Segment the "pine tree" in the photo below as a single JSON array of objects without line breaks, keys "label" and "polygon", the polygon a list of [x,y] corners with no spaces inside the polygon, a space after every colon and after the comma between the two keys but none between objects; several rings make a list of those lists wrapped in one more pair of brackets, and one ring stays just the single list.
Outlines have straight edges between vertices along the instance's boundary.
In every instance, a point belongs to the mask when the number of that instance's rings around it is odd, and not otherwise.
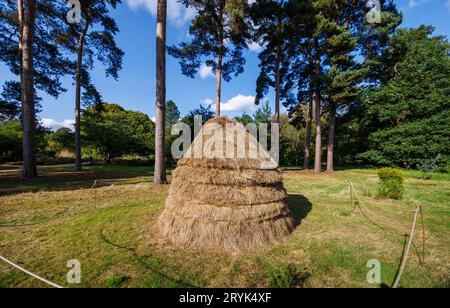
[{"label": "pine tree", "polygon": [[171,127],[179,122],[181,115],[177,105],[171,100],[170,100],[166,102],[166,111],[165,120],[166,118],[165,124],[167,128],[171,128]]},{"label": "pine tree", "polygon": [[285,64],[286,75],[282,84],[282,95],[285,99],[284,105],[289,108],[290,114],[295,115],[299,110],[303,110],[301,104],[307,104],[307,111],[303,122],[307,123],[303,153],[304,157],[303,165],[305,169],[309,169],[310,149],[312,134],[312,127],[314,116],[314,106],[313,97],[316,77],[315,74],[313,36],[316,27],[315,16],[315,12],[312,1],[306,1],[292,0],[287,3],[288,23],[286,26],[286,34],[285,47],[288,60]]},{"label": "pine tree", "polygon": [[325,78],[327,86],[327,98],[329,109],[328,147],[327,156],[327,172],[334,172],[334,156],[335,138],[336,118],[337,110],[345,105],[350,103],[359,97],[360,91],[359,85],[362,80],[364,75],[364,71],[355,60],[355,54],[357,43],[356,31],[358,26],[365,17],[366,7],[365,1],[353,1],[350,3],[346,1],[323,0],[316,7],[320,12],[319,17],[318,28],[325,37],[324,44],[325,61],[324,63],[327,67]]},{"label": "pine tree", "polygon": [[122,67],[122,59],[124,55],[123,51],[117,47],[114,37],[119,31],[117,24],[110,16],[110,8],[115,9],[122,0],[88,0],[80,2],[81,6],[81,18],[80,23],[74,23],[70,24],[67,30],[60,31],[58,35],[58,41],[70,52],[76,56],[76,67],[73,73],[75,81],[75,161],[76,171],[82,171],[81,158],[81,141],[80,136],[81,126],[81,107],[82,101],[85,105],[100,104],[102,99],[100,94],[91,82],[89,72],[93,67],[94,61],[94,57],[106,67],[106,77],[110,76],[117,80],[119,71]]},{"label": "pine tree", "polygon": [[275,122],[280,123],[280,117],[281,84],[285,74],[283,67],[288,66],[285,62],[290,61],[286,52],[286,39],[289,38],[287,25],[288,23],[288,8],[284,0],[280,1],[272,0],[262,0],[254,3],[251,8],[251,13],[253,24],[255,29],[254,40],[264,47],[259,55],[260,65],[259,63],[260,73],[257,82],[256,97],[255,102],[257,106],[267,93],[270,87],[275,88]]},{"label": "pine tree", "polygon": [[[16,105],[20,97],[22,115],[21,119],[24,130],[23,147],[23,163],[22,176],[25,180],[37,177],[35,142],[36,126],[36,109],[39,98],[37,94],[38,89],[56,98],[64,90],[59,79],[70,71],[72,64],[64,55],[61,48],[55,40],[55,34],[60,29],[65,28],[64,19],[65,5],[56,0],[37,0],[33,1],[25,0],[8,0],[0,2],[0,46],[0,61],[4,62],[12,73],[19,77],[19,82],[15,81],[7,82],[4,88],[4,95],[2,95],[3,105]],[[46,31],[35,31],[36,28],[41,29],[46,29]]]},{"label": "pine tree", "polygon": [[204,59],[206,59],[206,65],[211,68],[217,77],[216,104],[216,117],[220,116],[221,91],[222,87],[222,79],[228,82],[232,79],[232,75],[237,76],[244,71],[245,59],[243,55],[243,50],[247,48],[247,44],[249,39],[249,27],[247,23],[248,4],[246,0],[181,0],[180,2],[189,7],[193,7],[197,11],[197,15],[192,22],[189,32],[193,39],[189,42],[180,44],[180,47],[173,46],[169,48],[169,54],[180,60],[181,69],[183,74],[189,77],[194,78]]}]

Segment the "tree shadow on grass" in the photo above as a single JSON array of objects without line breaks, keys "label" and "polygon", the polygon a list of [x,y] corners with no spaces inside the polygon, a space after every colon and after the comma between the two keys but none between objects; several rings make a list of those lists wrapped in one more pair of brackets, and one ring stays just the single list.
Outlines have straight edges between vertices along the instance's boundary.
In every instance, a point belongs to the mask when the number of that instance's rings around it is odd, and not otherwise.
[{"label": "tree shadow on grass", "polygon": [[96,188],[107,186],[147,182],[151,182],[152,173],[144,174],[116,173],[112,172],[103,172],[88,171],[84,172],[41,172],[39,178],[27,181],[22,181],[19,174],[0,175],[0,196],[6,196],[29,192],[52,191],[68,191],[93,188],[94,184]]},{"label": "tree shadow on grass", "polygon": [[296,227],[298,227],[301,223],[308,215],[311,211],[313,206],[311,202],[305,196],[297,194],[289,194],[288,197],[288,203],[289,211],[291,212],[291,216],[293,219],[295,228]]}]

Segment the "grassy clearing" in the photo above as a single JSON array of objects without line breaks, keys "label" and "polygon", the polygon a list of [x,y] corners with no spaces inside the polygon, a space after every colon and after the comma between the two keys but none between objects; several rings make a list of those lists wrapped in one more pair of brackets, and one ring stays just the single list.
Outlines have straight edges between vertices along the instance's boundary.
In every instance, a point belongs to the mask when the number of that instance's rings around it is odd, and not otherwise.
[{"label": "grassy clearing", "polygon": [[[25,184],[19,181],[13,169],[0,174],[0,254],[55,282],[66,286],[67,260],[78,259],[82,266],[82,284],[77,287],[265,287],[271,285],[285,285],[311,287],[378,287],[366,283],[366,264],[369,259],[379,259],[382,263],[382,279],[385,286],[392,283],[399,263],[405,238],[401,235],[408,233],[412,220],[412,212],[416,204],[424,206],[427,246],[426,265],[420,266],[416,255],[412,253],[401,283],[401,287],[448,287],[450,274],[450,219],[450,175],[434,175],[430,181],[421,180],[420,173],[406,172],[406,198],[398,201],[376,198],[377,175],[373,169],[351,169],[319,176],[310,173],[292,170],[285,170],[285,184],[290,196],[290,208],[296,219],[301,222],[294,233],[283,243],[263,252],[234,256],[212,251],[189,251],[172,245],[158,235],[154,224],[163,209],[168,187],[157,187],[151,184],[151,169],[143,167],[92,167],[82,174],[73,174],[63,167],[42,169],[43,178]],[[41,283],[0,262],[0,287],[45,287]],[[353,213],[346,182],[352,180],[361,197],[374,216],[372,217],[383,229],[371,223],[358,212]],[[418,232],[415,243],[420,248],[421,236]],[[94,179],[98,180],[97,189],[91,189]]]}]

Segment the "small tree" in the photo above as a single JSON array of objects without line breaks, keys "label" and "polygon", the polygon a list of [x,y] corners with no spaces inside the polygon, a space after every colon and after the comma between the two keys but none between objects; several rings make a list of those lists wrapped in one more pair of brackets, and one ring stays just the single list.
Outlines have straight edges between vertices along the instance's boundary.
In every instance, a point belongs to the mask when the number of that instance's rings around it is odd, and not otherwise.
[{"label": "small tree", "polygon": [[256,110],[255,114],[254,115],[254,121],[257,125],[262,124],[267,124],[271,123],[272,115],[272,111],[271,109],[268,101],[266,101],[266,103]]},{"label": "small tree", "polygon": [[174,125],[179,122],[180,118],[181,117],[180,112],[176,104],[171,100],[170,100],[166,102],[166,112],[165,116],[166,122],[165,120],[166,128],[170,128]]},{"label": "small tree", "polygon": [[73,145],[74,134],[72,130],[64,127],[59,129],[52,133],[50,137],[51,141],[55,142],[57,150],[60,151],[68,151],[73,152],[74,150],[74,143]]},{"label": "small tree", "polygon": [[243,125],[247,125],[254,122],[253,118],[245,112],[240,116],[236,117],[235,116],[235,120],[243,124]]},{"label": "small tree", "polygon": [[195,138],[194,133],[195,124],[194,126],[195,116],[201,116],[202,118],[202,125],[206,124],[210,119],[214,118],[214,112],[211,111],[211,106],[206,107],[202,105],[197,108],[189,112],[186,116],[182,118],[181,122],[188,124],[189,128],[191,126],[192,138]]},{"label": "small tree", "polygon": [[0,125],[0,161],[3,162],[19,161],[22,157],[22,146],[23,130],[21,124],[18,120],[10,120],[12,121],[7,121]]},{"label": "small tree", "polygon": [[217,77],[216,106],[216,117],[220,116],[221,91],[222,87],[222,79],[228,82],[232,79],[232,75],[236,76],[244,72],[245,59],[243,55],[243,50],[247,48],[247,44],[249,37],[249,27],[246,21],[246,17],[248,5],[246,0],[181,0],[180,2],[189,7],[193,7],[198,13],[192,22],[189,32],[193,38],[191,42],[183,43],[178,47],[173,46],[169,48],[169,53],[174,57],[179,59],[183,74],[189,77],[194,78],[204,59],[206,59],[206,65],[211,68]]}]

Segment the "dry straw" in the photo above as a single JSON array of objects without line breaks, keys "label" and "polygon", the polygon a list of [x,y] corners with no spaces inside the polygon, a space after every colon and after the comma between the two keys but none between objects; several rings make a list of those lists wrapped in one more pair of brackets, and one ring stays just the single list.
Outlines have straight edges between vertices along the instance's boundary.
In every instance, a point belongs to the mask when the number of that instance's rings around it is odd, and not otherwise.
[{"label": "dry straw", "polygon": [[[191,248],[222,250],[234,253],[259,250],[280,241],[293,231],[293,223],[288,210],[287,195],[282,182],[282,176],[279,170],[261,170],[261,159],[239,158],[192,158],[192,149],[203,147],[209,136],[205,135],[202,130],[183,159],[179,161],[178,166],[173,175],[173,179],[165,210],[159,220],[159,227],[162,234],[178,244]],[[224,127],[229,123],[236,123],[223,116],[207,123],[217,123]],[[248,149],[253,139],[242,125],[237,129],[246,134],[246,149]],[[230,136],[224,136],[228,141]],[[237,148],[237,142],[233,144]]]}]

